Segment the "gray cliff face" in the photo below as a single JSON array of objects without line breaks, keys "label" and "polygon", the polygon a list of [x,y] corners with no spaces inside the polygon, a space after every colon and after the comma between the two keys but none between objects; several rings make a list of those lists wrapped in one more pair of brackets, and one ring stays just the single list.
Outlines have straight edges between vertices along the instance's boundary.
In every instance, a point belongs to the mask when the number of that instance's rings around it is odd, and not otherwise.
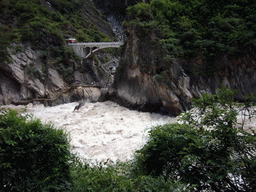
[{"label": "gray cliff face", "polygon": [[[53,105],[86,99],[93,101],[103,100],[108,91],[102,86],[113,81],[110,77],[111,73],[105,69],[105,71],[99,67],[101,62],[97,65],[92,61],[79,60],[78,63],[71,61],[70,64],[73,68],[73,77],[74,83],[71,84],[65,81],[62,74],[52,65],[42,63],[41,52],[32,50],[29,46],[25,46],[21,44],[17,45],[13,44],[14,49],[8,49],[12,62],[6,62],[0,65],[0,104],[26,104],[29,102],[39,102],[48,105]],[[21,52],[15,52],[15,46],[23,47]],[[90,87],[81,85],[93,85]]]},{"label": "gray cliff face", "polygon": [[35,96],[43,97],[45,94],[45,87],[43,83],[37,78],[32,78],[28,73],[30,68],[29,64],[34,63],[38,65],[34,66],[37,70],[39,76],[42,76],[42,69],[41,65],[38,61],[39,58],[34,51],[33,52],[30,48],[26,48],[23,52],[16,53],[14,50],[8,49],[12,62],[8,63],[4,63],[0,65],[1,73],[0,77],[1,79],[0,83],[2,103],[7,104],[14,100],[26,99],[30,99]]},{"label": "gray cliff face", "polygon": [[118,73],[116,76],[114,85],[117,90],[116,98],[123,104],[129,107],[147,111],[160,111],[170,113],[174,115],[181,112],[190,104],[190,100],[192,97],[191,93],[188,91],[190,80],[188,77],[184,76],[180,65],[176,62],[174,62],[171,70],[173,74],[169,80],[168,84],[159,82],[157,79],[157,74],[162,67],[163,63],[163,58],[165,53],[158,44],[156,40],[156,36],[153,32],[151,35],[143,37],[137,37],[134,29],[128,29],[127,42],[124,46],[125,50],[119,65]]},{"label": "gray cliff face", "polygon": [[[19,32],[15,41],[24,43],[12,43],[13,39],[3,40],[4,44],[0,48],[5,53],[9,53],[10,59],[6,56],[0,58],[0,104],[26,104],[30,102],[37,103],[39,102],[48,105],[54,105],[69,102],[88,99],[95,101],[104,100],[105,96],[108,92],[107,86],[113,82],[113,74],[117,59],[104,52],[97,53],[93,60],[78,59],[73,54],[72,49],[67,47],[64,40],[70,36],[76,37],[80,41],[85,41],[82,39],[87,39],[83,35],[91,35],[93,41],[99,41],[106,37],[113,39],[115,35],[109,24],[103,20],[102,16],[95,8],[91,0],[86,0],[77,2],[80,7],[74,14],[73,10],[64,10],[66,5],[62,6],[60,1],[43,0],[38,3],[38,7],[42,5],[38,13],[46,9],[51,13],[57,14],[45,14],[50,17],[55,25],[60,27],[49,31],[49,26],[42,21],[40,29],[36,30],[31,26],[31,34],[38,35],[38,40],[35,40],[35,36],[31,37],[21,38]],[[18,29],[21,27],[19,15],[15,15],[11,10],[14,7],[8,7],[11,9],[2,13],[0,20],[0,26],[6,29],[1,37],[12,36],[7,33],[14,34],[12,29]],[[60,22],[68,23],[67,25],[59,26]],[[78,24],[76,18],[77,14],[80,19]],[[8,6],[8,2],[0,5]],[[83,33],[82,30],[89,29]],[[109,65],[102,65],[107,62]],[[23,14],[23,9],[19,11]],[[115,60],[115,64],[110,62]],[[30,18],[26,21],[30,22]],[[25,31],[24,34],[29,34]],[[66,26],[65,30],[62,29]]]},{"label": "gray cliff face", "polygon": [[[248,54],[237,57],[229,58],[224,55],[216,59],[216,69],[214,73],[208,76],[203,74],[192,72],[191,74],[191,69],[196,67],[201,68],[206,66],[206,62],[199,57],[192,60],[166,60],[164,56],[166,52],[161,46],[157,44],[155,40],[156,36],[152,31],[150,35],[143,37],[138,37],[135,32],[135,29],[127,29],[127,42],[124,47],[124,51],[119,66],[114,85],[117,90],[116,100],[125,106],[137,109],[162,112],[167,114],[176,115],[188,109],[191,105],[191,97],[199,98],[203,92],[212,93],[216,93],[221,86],[226,86],[232,89],[236,89],[238,93],[237,99],[244,100],[245,96],[251,93],[256,93],[256,64],[255,66],[256,55],[254,51],[248,49]],[[168,63],[168,68],[163,69]]]}]

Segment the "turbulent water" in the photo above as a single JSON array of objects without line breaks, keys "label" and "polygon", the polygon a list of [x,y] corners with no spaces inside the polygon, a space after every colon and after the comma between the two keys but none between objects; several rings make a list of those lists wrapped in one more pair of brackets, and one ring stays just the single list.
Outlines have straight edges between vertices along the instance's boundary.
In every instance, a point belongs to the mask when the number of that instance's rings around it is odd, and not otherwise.
[{"label": "turbulent water", "polygon": [[[132,159],[135,151],[140,148],[146,143],[148,132],[152,126],[175,122],[177,121],[177,118],[172,118],[168,116],[164,116],[159,114],[130,110],[110,101],[93,103],[88,102],[78,110],[74,111],[75,106],[79,104],[77,102],[60,105],[52,107],[45,107],[42,105],[35,105],[29,104],[27,107],[27,112],[32,113],[35,117],[39,118],[44,122],[53,122],[57,128],[63,128],[70,134],[71,140],[72,152],[92,162],[103,162],[110,160],[114,162],[119,159],[119,160],[124,161]],[[245,128],[252,127],[255,131],[256,123],[256,116],[251,121],[247,121]],[[24,108],[24,106],[16,106],[10,105],[5,107],[17,109]],[[237,119],[241,122],[241,116]]]},{"label": "turbulent water", "polygon": [[[122,161],[128,160],[132,158],[135,151],[143,146],[147,139],[147,134],[151,127],[157,125],[168,123],[175,121],[177,119],[157,114],[144,112],[140,112],[122,107],[117,104],[110,101],[103,102],[91,103],[89,102],[79,109],[73,112],[74,108],[78,104],[77,102],[60,105],[52,107],[45,107],[42,105],[35,105],[29,104],[27,107],[27,112],[34,114],[35,117],[40,118],[44,122],[51,122],[55,124],[55,127],[63,127],[70,134],[71,140],[72,152],[81,156],[94,162],[100,162],[108,160],[108,159],[115,162],[118,159]],[[8,106],[14,108],[14,106]],[[21,108],[21,106],[15,108]]]}]

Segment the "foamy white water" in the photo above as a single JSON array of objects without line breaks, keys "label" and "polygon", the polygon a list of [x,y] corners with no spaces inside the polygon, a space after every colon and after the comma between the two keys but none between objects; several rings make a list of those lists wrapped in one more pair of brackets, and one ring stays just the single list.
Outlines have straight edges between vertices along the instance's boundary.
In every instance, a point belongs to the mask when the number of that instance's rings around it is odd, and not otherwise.
[{"label": "foamy white water", "polygon": [[77,102],[60,105],[52,107],[45,107],[42,105],[35,105],[29,104],[27,107],[27,112],[34,114],[35,117],[40,118],[44,122],[50,122],[54,123],[55,127],[63,127],[70,134],[71,138],[72,153],[77,153],[81,156],[87,159],[98,162],[105,161],[109,159],[115,162],[118,159],[122,161],[128,160],[132,158],[135,151],[143,146],[146,142],[148,132],[152,126],[160,125],[176,121],[176,119],[168,116],[146,112],[139,112],[134,110],[130,110],[110,101],[105,101],[107,102],[87,103],[82,107],[74,112],[73,111],[75,107],[78,103]]},{"label": "foamy white water", "polygon": [[[87,103],[82,107],[74,112],[73,111],[75,107],[78,103],[77,102],[59,105],[52,107],[45,107],[42,105],[35,105],[29,104],[27,107],[27,112],[42,120],[42,122],[52,122],[56,128],[62,127],[70,134],[71,140],[71,151],[84,158],[92,160],[92,162],[101,162],[109,159],[115,162],[118,159],[122,161],[132,159],[135,151],[140,148],[146,143],[148,132],[153,126],[176,122],[178,118],[175,118],[158,114],[146,112],[141,112],[134,110],[130,110],[115,103],[110,101],[105,101],[107,102]],[[250,120],[252,121],[246,120],[245,130],[252,128],[256,131],[256,116]],[[7,105],[3,107],[7,107],[17,109],[24,108],[24,106]],[[241,122],[241,116],[239,116],[237,120]]]}]

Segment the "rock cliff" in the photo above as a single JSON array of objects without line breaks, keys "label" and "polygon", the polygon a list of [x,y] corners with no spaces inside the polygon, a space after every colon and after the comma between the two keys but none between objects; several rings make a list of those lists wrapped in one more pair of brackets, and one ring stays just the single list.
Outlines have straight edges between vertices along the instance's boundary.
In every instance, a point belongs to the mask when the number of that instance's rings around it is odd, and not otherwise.
[{"label": "rock cliff", "polygon": [[[110,77],[111,73],[107,70],[100,68],[100,62],[97,66],[92,59],[91,61],[80,59],[76,62],[74,61],[70,62],[74,71],[71,75],[72,83],[66,81],[63,74],[52,65],[45,65],[42,60],[41,52],[32,50],[30,46],[25,46],[21,44],[12,44],[13,49],[8,49],[12,62],[1,64],[0,67],[0,104],[26,104],[29,102],[37,103],[38,102],[48,105],[54,105],[84,99],[88,99],[92,101],[97,101],[102,100],[107,92],[103,86],[113,81]],[[15,52],[14,50],[17,46],[22,47],[22,52]]]},{"label": "rock cliff", "polygon": [[89,99],[93,101],[102,100],[107,92],[106,88],[106,84],[113,82],[112,68],[103,66],[101,65],[108,62],[108,66],[112,65],[111,61],[116,59],[113,55],[106,52],[102,52],[95,56],[94,59],[88,60],[75,56],[71,48],[66,44],[65,39],[70,36],[76,37],[78,41],[110,41],[115,38],[113,31],[108,23],[103,20],[102,16],[95,8],[91,0],[75,1],[67,1],[44,0],[29,2],[23,1],[18,3],[6,1],[0,3],[5,11],[1,12],[0,25],[0,98],[0,104],[26,104],[29,102],[40,102],[47,105],[51,105],[84,99]]},{"label": "rock cliff", "polygon": [[256,93],[256,67],[255,63],[256,59],[256,54],[254,50],[249,47],[246,55],[229,57],[225,55],[220,55],[216,58],[215,69],[211,74],[203,74],[196,69],[201,69],[207,66],[207,62],[200,56],[190,60],[182,59],[169,59],[165,57],[166,51],[164,47],[157,43],[157,32],[152,29],[146,36],[141,36],[136,31],[141,30],[135,27],[127,27],[127,41],[123,48],[122,58],[120,62],[114,85],[117,90],[117,94],[115,98],[118,102],[128,107],[142,110],[163,112],[167,114],[176,115],[191,107],[191,97],[199,98],[202,92],[215,93],[224,85],[232,89],[236,89],[238,93],[237,99],[242,100],[250,93]]}]

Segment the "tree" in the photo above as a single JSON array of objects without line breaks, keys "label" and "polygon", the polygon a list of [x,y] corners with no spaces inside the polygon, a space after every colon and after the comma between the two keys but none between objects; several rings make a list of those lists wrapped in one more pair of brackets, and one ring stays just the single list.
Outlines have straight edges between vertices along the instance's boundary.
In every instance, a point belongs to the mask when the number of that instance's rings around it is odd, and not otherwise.
[{"label": "tree", "polygon": [[237,122],[238,112],[247,110],[250,102],[240,105],[234,101],[235,92],[229,89],[223,88],[216,95],[206,94],[202,94],[202,98],[194,100],[194,109],[182,115],[180,124],[173,124],[155,127],[150,131],[149,140],[145,146],[137,152],[137,163],[142,174],[158,176],[163,175],[167,179],[177,179],[192,186],[196,192],[207,189],[218,191],[254,191],[256,188],[256,160],[255,156],[256,148],[256,136],[254,130],[250,133],[243,131],[242,125]]},{"label": "tree", "polygon": [[17,111],[11,110],[0,110],[0,164],[1,182],[0,191],[68,191],[71,187],[71,181],[69,163],[70,157],[68,137],[63,131],[55,129],[49,124],[42,124],[39,119],[30,119],[28,115],[20,115]]}]

